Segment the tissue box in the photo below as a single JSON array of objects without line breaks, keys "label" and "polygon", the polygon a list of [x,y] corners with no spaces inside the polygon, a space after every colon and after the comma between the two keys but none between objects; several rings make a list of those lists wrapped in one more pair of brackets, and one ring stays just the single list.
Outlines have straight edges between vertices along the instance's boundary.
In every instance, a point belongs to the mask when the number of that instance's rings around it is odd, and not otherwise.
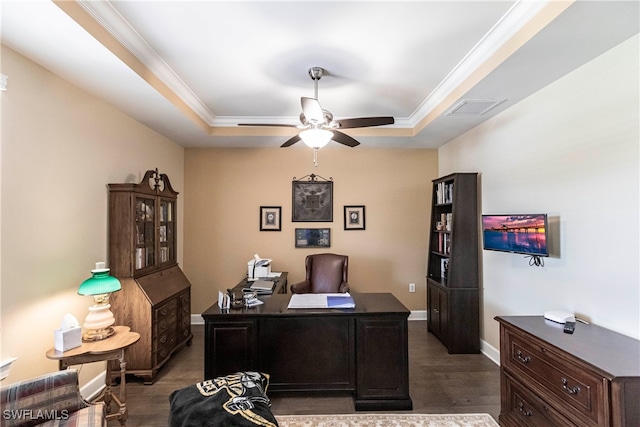
[{"label": "tissue box", "polygon": [[255,258],[248,261],[248,280],[256,280],[260,278],[268,277],[271,272],[271,267],[270,260],[266,265],[258,266],[254,268],[256,262]]},{"label": "tissue box", "polygon": [[79,326],[66,329],[60,329],[54,330],[54,346],[55,350],[64,352],[77,347],[81,346],[82,342],[82,328]]}]

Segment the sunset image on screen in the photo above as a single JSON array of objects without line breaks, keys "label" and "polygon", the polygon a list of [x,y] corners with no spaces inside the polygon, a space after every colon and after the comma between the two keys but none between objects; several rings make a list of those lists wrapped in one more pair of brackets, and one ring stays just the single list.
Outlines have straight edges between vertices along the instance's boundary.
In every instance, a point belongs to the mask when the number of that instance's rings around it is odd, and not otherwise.
[{"label": "sunset image on screen", "polygon": [[547,256],[546,221],[546,214],[537,214],[535,215],[483,215],[482,222],[484,249],[490,250]]}]

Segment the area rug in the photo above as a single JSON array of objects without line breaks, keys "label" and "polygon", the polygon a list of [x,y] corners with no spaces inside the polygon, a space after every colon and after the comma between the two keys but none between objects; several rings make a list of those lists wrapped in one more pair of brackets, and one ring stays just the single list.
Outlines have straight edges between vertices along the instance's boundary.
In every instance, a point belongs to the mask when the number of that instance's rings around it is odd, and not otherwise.
[{"label": "area rug", "polygon": [[280,427],[500,427],[489,414],[346,414],[344,415],[275,415]]}]

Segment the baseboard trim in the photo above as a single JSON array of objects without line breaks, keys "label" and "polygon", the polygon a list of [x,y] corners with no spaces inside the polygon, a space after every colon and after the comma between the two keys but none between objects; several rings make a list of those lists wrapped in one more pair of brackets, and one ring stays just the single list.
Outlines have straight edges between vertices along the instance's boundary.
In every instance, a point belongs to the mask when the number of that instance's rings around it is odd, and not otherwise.
[{"label": "baseboard trim", "polygon": [[80,392],[84,399],[88,401],[93,401],[99,396],[106,386],[106,369],[92,379],[88,381],[85,385],[80,388]]},{"label": "baseboard trim", "polygon": [[481,353],[482,353],[495,363],[496,365],[500,366],[500,354],[499,350],[492,346],[490,344],[483,340],[481,340]]},{"label": "baseboard trim", "polygon": [[418,310],[416,311],[411,311],[411,312],[408,319],[410,321],[426,321],[427,319],[427,311],[425,310]]}]

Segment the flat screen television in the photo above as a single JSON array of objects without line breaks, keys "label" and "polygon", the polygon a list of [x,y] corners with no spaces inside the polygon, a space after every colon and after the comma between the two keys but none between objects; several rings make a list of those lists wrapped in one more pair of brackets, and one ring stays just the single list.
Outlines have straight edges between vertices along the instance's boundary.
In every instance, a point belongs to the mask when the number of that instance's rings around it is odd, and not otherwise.
[{"label": "flat screen television", "polygon": [[482,215],[483,247],[486,250],[490,250],[524,254],[535,256],[548,256],[547,235],[547,214],[516,214],[514,215]]}]

